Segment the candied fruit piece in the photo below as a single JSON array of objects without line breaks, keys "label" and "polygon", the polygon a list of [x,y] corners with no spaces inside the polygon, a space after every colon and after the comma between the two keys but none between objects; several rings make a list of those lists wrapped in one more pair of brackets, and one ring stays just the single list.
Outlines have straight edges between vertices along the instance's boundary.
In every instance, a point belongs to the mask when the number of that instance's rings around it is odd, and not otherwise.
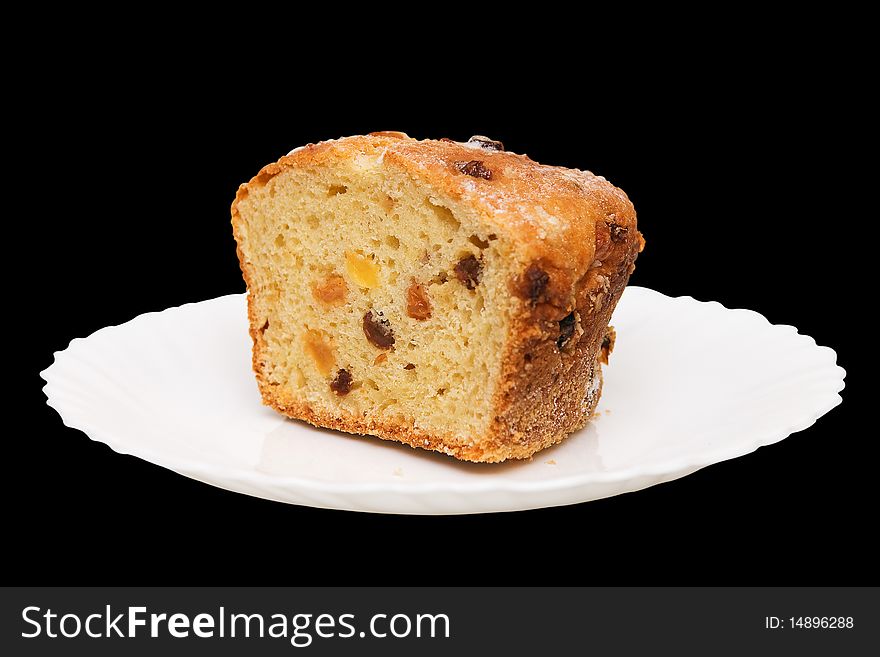
[{"label": "candied fruit piece", "polygon": [[321,331],[311,329],[306,332],[304,339],[304,352],[313,359],[320,374],[325,375],[329,374],[335,363],[335,357],[332,348]]},{"label": "candied fruit piece", "polygon": [[347,295],[347,285],[344,278],[336,274],[328,276],[324,281],[317,281],[313,282],[311,287],[314,298],[325,306],[334,307],[344,303]]},{"label": "candied fruit piece", "polygon": [[346,260],[346,270],[351,280],[360,287],[367,288],[374,288],[378,286],[379,282],[379,266],[371,257],[362,255],[355,252],[346,252],[345,256]]},{"label": "candied fruit piece", "polygon": [[432,307],[426,290],[423,285],[419,284],[414,279],[407,291],[407,315],[414,319],[422,321],[429,319],[432,313]]}]

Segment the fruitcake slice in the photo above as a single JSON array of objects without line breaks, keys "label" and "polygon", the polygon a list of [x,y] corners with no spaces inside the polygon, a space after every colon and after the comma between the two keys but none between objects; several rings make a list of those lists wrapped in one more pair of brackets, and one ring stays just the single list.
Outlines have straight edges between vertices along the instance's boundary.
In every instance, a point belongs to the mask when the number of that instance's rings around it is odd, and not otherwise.
[{"label": "fruitcake slice", "polygon": [[247,284],[254,367],[263,401],[285,415],[320,426],[393,440],[467,460],[492,462],[526,457],[562,439],[588,422],[602,391],[601,367],[614,341],[607,324],[644,243],[636,227],[636,215],[626,195],[603,178],[584,171],[541,165],[522,155],[506,152],[500,142],[476,136],[464,144],[444,139],[418,141],[400,133],[384,132],[329,141],[296,149],[240,187],[231,211],[241,267]]}]

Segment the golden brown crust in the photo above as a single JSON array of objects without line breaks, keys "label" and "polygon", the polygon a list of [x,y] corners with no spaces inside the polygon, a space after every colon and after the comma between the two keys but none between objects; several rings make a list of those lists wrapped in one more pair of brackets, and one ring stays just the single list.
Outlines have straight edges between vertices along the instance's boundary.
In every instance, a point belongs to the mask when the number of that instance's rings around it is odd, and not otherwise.
[{"label": "golden brown crust", "polygon": [[[404,133],[383,132],[306,145],[266,166],[246,184],[240,186],[232,210],[235,217],[239,200],[246,197],[250,186],[260,186],[288,167],[308,168],[363,155],[381,155],[386,162],[397,165],[413,177],[436,189],[446,196],[467,204],[479,213],[484,222],[522,246],[525,257],[541,262],[546,271],[554,273],[550,293],[562,296],[585,275],[594,261],[597,241],[604,239],[595,230],[607,220],[615,221],[624,228],[632,229],[629,240],[636,239],[635,214],[626,195],[603,178],[588,172],[540,164],[523,155],[444,140],[419,140],[396,136]],[[462,172],[462,165],[480,161],[493,176],[489,180]]]},{"label": "golden brown crust", "polygon": [[[507,436],[496,434],[488,435],[472,444],[462,444],[460,440],[453,437],[425,431],[403,423],[383,422],[352,416],[335,415],[312,408],[308,404],[286,398],[283,392],[275,392],[271,386],[265,387],[260,385],[264,403],[287,417],[305,421],[315,426],[333,429],[355,434],[368,435],[399,442],[418,448],[441,452],[462,460],[491,463],[511,459],[529,458],[536,452],[559,442],[569,433],[555,432],[542,432],[528,436],[528,440],[510,440]],[[601,392],[601,377],[596,392],[586,416],[592,414]]]},{"label": "golden brown crust", "polygon": [[[522,271],[508,283],[511,295],[520,300],[508,337],[501,376],[493,402],[495,413],[487,434],[469,444],[403,424],[366,418],[335,416],[293,399],[263,376],[265,346],[252,300],[249,294],[250,332],[254,342],[253,364],[264,402],[287,416],[342,431],[369,434],[473,461],[493,461],[528,457],[587,424],[601,393],[602,348],[610,316],[626,285],[644,241],[637,229],[635,211],[624,193],[600,177],[582,171],[542,165],[522,155],[445,140],[416,141],[400,133],[384,132],[307,145],[263,168],[249,183],[241,185],[232,206],[233,229],[240,244],[238,202],[247,197],[249,188],[262,185],[289,166],[308,168],[365,154],[379,156],[426,185],[474,210],[491,230],[517,245]],[[239,249],[238,254],[245,281],[252,291],[250,266]]]}]

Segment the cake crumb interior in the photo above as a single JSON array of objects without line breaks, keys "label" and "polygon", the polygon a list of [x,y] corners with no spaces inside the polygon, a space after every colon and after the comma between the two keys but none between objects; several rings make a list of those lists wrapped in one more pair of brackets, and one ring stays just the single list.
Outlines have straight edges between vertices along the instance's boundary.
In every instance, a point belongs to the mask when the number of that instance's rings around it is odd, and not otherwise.
[{"label": "cake crumb interior", "polygon": [[286,169],[251,190],[238,206],[242,219],[239,235],[256,279],[250,281],[266,346],[264,370],[267,385],[277,386],[283,396],[336,416],[349,415],[431,431],[469,445],[487,430],[509,327],[510,307],[503,238],[484,232],[472,211],[438,195],[380,159],[362,159],[325,166]]}]

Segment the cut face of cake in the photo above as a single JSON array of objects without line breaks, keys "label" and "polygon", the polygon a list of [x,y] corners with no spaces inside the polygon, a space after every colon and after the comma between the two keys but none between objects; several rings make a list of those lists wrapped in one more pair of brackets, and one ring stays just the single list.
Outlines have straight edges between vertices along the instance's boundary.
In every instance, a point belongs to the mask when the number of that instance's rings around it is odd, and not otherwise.
[{"label": "cut face of cake", "polygon": [[500,143],[479,136],[463,144],[446,140],[417,141],[399,133],[385,132],[325,142],[295,150],[240,187],[232,208],[232,221],[248,295],[253,364],[263,401],[284,415],[324,427],[388,439],[474,461],[492,462],[525,457],[562,439],[588,422],[602,391],[601,368],[614,341],[607,324],[644,242],[636,227],[635,212],[625,194],[600,177],[582,171],[539,165],[525,156],[506,152]]}]

